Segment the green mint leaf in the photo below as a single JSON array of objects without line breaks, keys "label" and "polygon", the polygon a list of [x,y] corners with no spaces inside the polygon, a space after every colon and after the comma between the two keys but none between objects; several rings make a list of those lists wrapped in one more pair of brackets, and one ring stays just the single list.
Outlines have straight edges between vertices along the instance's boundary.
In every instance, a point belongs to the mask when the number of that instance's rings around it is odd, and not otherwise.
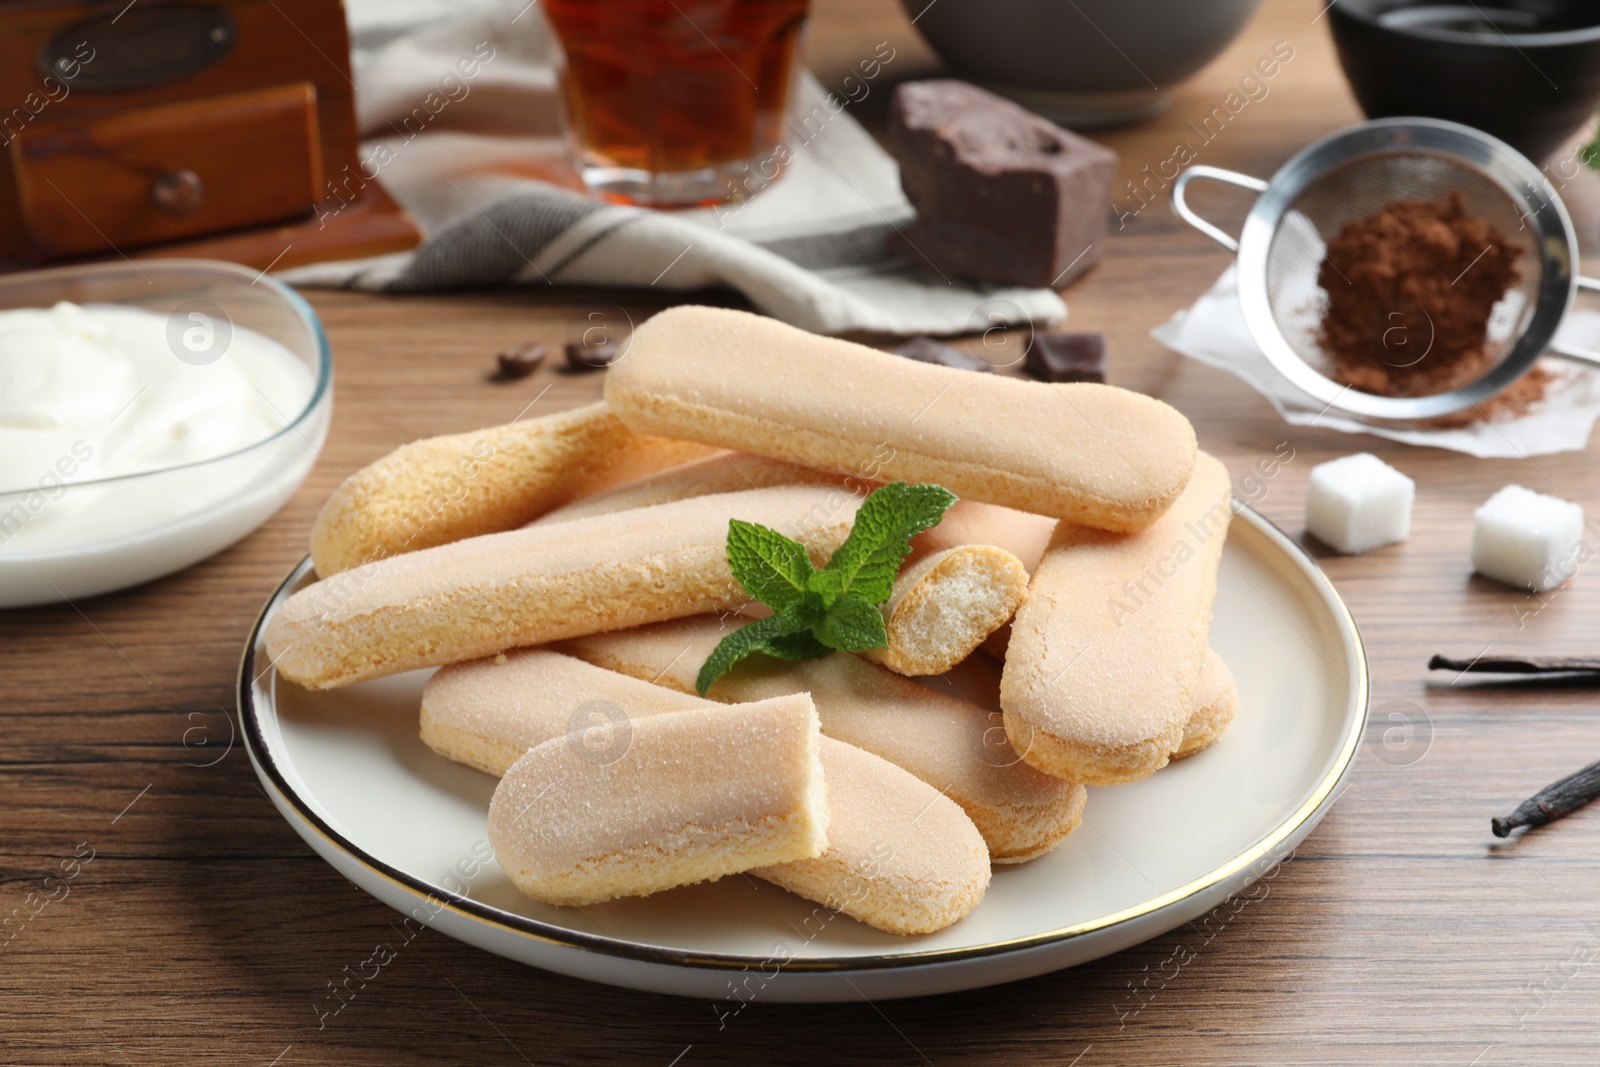
[{"label": "green mint leaf", "polygon": [[771,616],[751,622],[724,637],[711,654],[697,675],[696,689],[703,697],[716,680],[749,654],[759,652],[790,661],[816,658],[828,654],[831,650],[812,637],[812,630],[823,622],[824,613],[802,602],[797,602]]},{"label": "green mint leaf", "polygon": [[785,635],[802,633],[812,630],[821,620],[826,612],[814,595],[808,593],[800,600],[773,614],[784,619],[782,631]]},{"label": "green mint leaf", "polygon": [[850,535],[829,561],[825,570],[839,574],[840,593],[855,594],[874,606],[887,600],[912,537],[938,523],[946,509],[956,502],[956,496],[939,485],[896,482],[873,491],[859,508]]},{"label": "green mint leaf", "polygon": [[842,651],[857,652],[872,648],[881,648],[887,646],[887,634],[883,617],[878,607],[856,593],[841,594],[814,631],[817,640],[828,647]]},{"label": "green mint leaf", "polygon": [[765,526],[731,519],[725,552],[732,572],[746,593],[773,609],[773,616],[751,622],[723,638],[697,673],[696,689],[703,697],[720,677],[753,652],[793,661],[822,657],[834,650],[855,652],[887,646],[887,631],[878,605],[885,602],[914,535],[938,523],[957,498],[942,486],[895,483],[877,489],[862,503],[850,534],[821,572],[814,568],[803,545]]},{"label": "green mint leaf", "polygon": [[820,658],[831,654],[835,650],[820,642],[809,629],[802,632],[771,638],[764,645],[760,651],[783,660],[797,661]]},{"label": "green mint leaf", "polygon": [[703,697],[715,681],[748,655],[761,650],[773,639],[791,635],[793,620],[778,614],[746,624],[724,637],[715,648],[698,673],[696,681],[697,692]]},{"label": "green mint leaf", "polygon": [[815,603],[824,611],[835,602],[843,590],[843,577],[840,571],[825,568],[814,572],[808,577],[808,593],[815,598]]},{"label": "green mint leaf", "polygon": [[734,576],[748,595],[778,612],[800,601],[808,589],[808,580],[815,572],[803,545],[767,527],[735,519],[730,521],[726,549],[726,555]]}]

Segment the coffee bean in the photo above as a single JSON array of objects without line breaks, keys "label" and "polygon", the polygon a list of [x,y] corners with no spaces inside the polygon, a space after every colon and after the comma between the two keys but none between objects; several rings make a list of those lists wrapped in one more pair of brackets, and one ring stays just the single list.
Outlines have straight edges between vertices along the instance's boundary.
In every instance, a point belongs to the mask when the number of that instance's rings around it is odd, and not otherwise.
[{"label": "coffee bean", "polygon": [[498,365],[498,380],[514,380],[524,378],[534,373],[546,357],[547,347],[539,342],[526,345],[511,347],[497,354],[495,358]]},{"label": "coffee bean", "polygon": [[569,343],[564,347],[569,372],[584,372],[604,369],[619,358],[620,348],[616,342],[610,340],[595,344]]}]

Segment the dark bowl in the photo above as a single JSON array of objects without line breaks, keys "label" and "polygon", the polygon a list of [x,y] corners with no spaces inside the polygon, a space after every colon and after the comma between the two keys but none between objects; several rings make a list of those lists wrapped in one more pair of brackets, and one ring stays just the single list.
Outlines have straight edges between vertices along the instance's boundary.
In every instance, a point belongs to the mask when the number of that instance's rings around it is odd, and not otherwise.
[{"label": "dark bowl", "polygon": [[1504,140],[1538,163],[1557,150],[1594,114],[1600,101],[1600,3],[1595,0],[1484,0],[1480,4],[1378,0],[1335,0],[1328,14],[1341,63],[1359,103],[1369,118],[1408,116],[1435,117],[1473,126]]}]

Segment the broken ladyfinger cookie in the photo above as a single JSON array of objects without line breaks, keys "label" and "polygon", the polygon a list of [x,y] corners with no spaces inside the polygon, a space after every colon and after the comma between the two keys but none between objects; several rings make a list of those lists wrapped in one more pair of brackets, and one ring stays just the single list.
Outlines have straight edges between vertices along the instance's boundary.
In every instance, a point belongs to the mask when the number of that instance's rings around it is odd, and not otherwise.
[{"label": "broken ladyfinger cookie", "polygon": [[942,674],[973,652],[983,641],[1009,621],[1023,597],[1029,580],[1027,571],[1016,556],[1002,548],[985,544],[970,544],[943,549],[907,565],[895,582],[889,600],[882,606],[888,643],[883,648],[865,649],[860,655],[899,674],[911,676]]},{"label": "broken ladyfinger cookie", "polygon": [[[827,848],[816,856],[753,868],[747,872],[883,930],[899,934],[929,933],[959,920],[981,899],[989,878],[988,852],[978,831],[954,802],[891,762],[825,735],[818,744],[827,804]],[[604,765],[624,758],[634,742],[634,725],[646,719],[721,705],[543,649],[528,649],[440,669],[424,689],[421,719],[422,740],[441,755],[500,777],[529,749],[555,738],[565,738],[586,762]],[[589,709],[603,721],[593,723],[584,710]],[[762,704],[744,704],[741,709],[759,710]]]},{"label": "broken ladyfinger cookie", "polygon": [[[808,691],[816,703],[824,734],[879,755],[939,790],[959,804],[982,834],[995,864],[1020,863],[1048,852],[1079,827],[1087,791],[1080,785],[1035,770],[1008,748],[999,714],[947,694],[932,690],[848,653],[839,652],[820,659],[792,663],[751,656],[718,679],[707,693],[712,700],[746,701]],[[561,642],[560,650],[606,668],[687,693],[694,692],[698,668],[731,628],[748,620],[705,615]]]}]

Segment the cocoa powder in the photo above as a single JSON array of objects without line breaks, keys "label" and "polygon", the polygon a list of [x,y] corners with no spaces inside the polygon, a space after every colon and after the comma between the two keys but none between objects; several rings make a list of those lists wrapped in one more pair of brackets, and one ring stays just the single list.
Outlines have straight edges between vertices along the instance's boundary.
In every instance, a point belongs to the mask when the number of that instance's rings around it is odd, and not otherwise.
[{"label": "cocoa powder", "polygon": [[[1328,245],[1316,279],[1329,298],[1317,341],[1333,363],[1332,379],[1372,395],[1410,397],[1446,392],[1482,378],[1498,361],[1486,332],[1492,309],[1521,278],[1515,262],[1523,250],[1490,222],[1468,213],[1460,194],[1434,201],[1394,201],[1376,213],[1344,225]],[[1543,396],[1548,373],[1537,368],[1488,403],[1438,424],[1459,425],[1523,412]]]}]

